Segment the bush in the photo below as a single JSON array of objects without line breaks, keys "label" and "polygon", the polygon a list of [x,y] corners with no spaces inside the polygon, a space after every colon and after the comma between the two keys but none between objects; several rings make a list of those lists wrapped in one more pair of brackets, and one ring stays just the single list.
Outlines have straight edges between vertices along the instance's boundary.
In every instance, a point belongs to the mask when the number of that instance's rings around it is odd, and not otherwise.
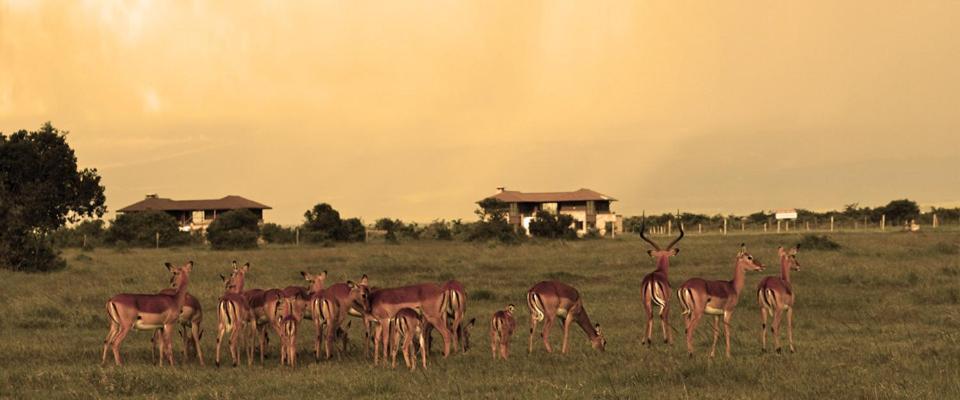
[{"label": "bush", "polygon": [[156,247],[156,236],[159,232],[159,246],[165,247],[185,245],[190,243],[191,237],[189,233],[179,231],[179,226],[175,218],[162,211],[146,211],[142,212],[120,214],[111,223],[105,235],[105,241],[112,244],[121,241],[132,247]]},{"label": "bush", "polygon": [[838,250],[842,247],[825,235],[805,235],[796,246],[804,249],[821,250],[831,251]]},{"label": "bush", "polygon": [[366,230],[361,221],[357,218],[351,218],[342,221],[337,236],[337,240],[349,242],[363,242],[366,238]]},{"label": "bush", "polygon": [[305,212],[305,221],[303,225],[303,236],[306,242],[311,243],[325,243],[333,241],[344,241],[353,242],[364,241],[366,238],[366,231],[361,221],[357,218],[352,218],[345,220],[340,220],[340,213],[327,203],[322,203],[315,205],[312,209]]},{"label": "bush", "polygon": [[286,228],[274,223],[266,223],[260,228],[261,236],[265,242],[275,244],[291,244],[296,242],[296,231],[292,228]]},{"label": "bush", "polygon": [[453,236],[453,232],[446,222],[442,220],[436,220],[431,223],[425,227],[424,234],[427,238],[435,240],[443,240],[447,241],[452,240]]},{"label": "bush", "polygon": [[249,210],[242,209],[229,211],[218,216],[210,225],[207,229],[207,238],[210,242],[213,249],[221,250],[226,249],[245,249],[256,248],[260,232],[259,223],[259,217]]},{"label": "bush", "polygon": [[54,246],[65,248],[70,247],[91,249],[95,247],[103,241],[106,230],[104,228],[104,221],[99,219],[94,220],[86,220],[75,226],[70,228],[62,227],[51,234],[51,241]]},{"label": "bush", "polygon": [[529,229],[532,236],[546,238],[552,238],[577,239],[576,233],[572,227],[574,220],[572,216],[560,214],[556,216],[546,211],[540,211],[536,213],[535,219],[530,222]]}]

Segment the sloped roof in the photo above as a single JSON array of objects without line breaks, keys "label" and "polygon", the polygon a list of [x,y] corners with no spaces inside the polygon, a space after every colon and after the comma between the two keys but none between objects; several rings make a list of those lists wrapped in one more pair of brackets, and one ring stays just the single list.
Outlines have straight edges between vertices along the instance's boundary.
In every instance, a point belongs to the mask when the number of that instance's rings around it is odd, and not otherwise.
[{"label": "sloped roof", "polygon": [[220,199],[198,200],[173,200],[168,198],[150,197],[138,202],[118,210],[120,212],[133,212],[150,210],[167,211],[218,210],[251,209],[272,209],[271,207],[236,195],[229,195]]},{"label": "sloped roof", "polygon": [[570,192],[555,192],[527,193],[505,190],[487,198],[494,198],[509,203],[533,202],[533,203],[556,202],[585,201],[616,201],[616,199],[589,189],[583,188]]}]

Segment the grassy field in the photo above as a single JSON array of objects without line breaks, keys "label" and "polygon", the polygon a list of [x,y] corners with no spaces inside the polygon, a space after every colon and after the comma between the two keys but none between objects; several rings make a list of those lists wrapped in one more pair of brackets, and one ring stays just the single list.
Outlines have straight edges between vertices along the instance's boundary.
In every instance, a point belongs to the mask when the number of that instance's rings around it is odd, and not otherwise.
[{"label": "grassy field", "polygon": [[[746,293],[733,318],[733,359],[708,359],[710,326],[700,324],[696,357],[688,358],[680,337],[671,347],[661,343],[658,324],[652,349],[640,346],[643,318],[639,298],[639,282],[654,266],[638,238],[509,246],[435,242],[345,245],[329,248],[269,247],[254,251],[224,252],[195,249],[65,251],[69,269],[53,274],[18,274],[0,269],[0,398],[93,398],[116,397],[167,398],[233,398],[314,396],[325,395],[335,398],[416,396],[426,398],[775,398],[960,398],[960,232],[835,234],[830,237],[844,247],[839,251],[800,251],[802,271],[793,274],[797,300],[795,332],[798,353],[779,355],[759,352],[759,312],[752,291],[762,275],[779,273],[776,246],[797,243],[800,235],[689,236],[680,243],[681,253],[672,260],[671,281],[675,287],[688,278],[730,279],[737,246],[742,241],[769,269],[747,275]],[[312,325],[301,326],[299,369],[280,368],[275,351],[265,366],[213,368],[216,316],[211,311],[223,289],[218,274],[228,273],[231,259],[252,263],[246,287],[275,287],[301,283],[298,271],[329,270],[328,284],[369,274],[372,285],[381,287],[457,278],[466,284],[470,298],[467,317],[477,317],[472,351],[443,360],[435,351],[426,372],[374,368],[357,347],[341,361],[312,362]],[[148,332],[135,332],[124,342],[124,367],[100,367],[100,350],[108,327],[103,302],[117,292],[153,292],[165,286],[169,276],[162,262],[182,263],[190,258],[196,263],[189,289],[207,309],[203,344],[209,366],[201,368],[195,362],[161,369],[151,364]],[[526,354],[528,319],[524,292],[543,279],[557,279],[579,287],[592,320],[601,323],[608,341],[606,353],[593,352],[581,331],[571,330],[570,354],[546,354],[539,343],[532,355]],[[512,339],[512,358],[505,363],[492,361],[487,334],[490,313],[508,303],[518,304],[518,332]],[[682,332],[683,326],[674,297],[671,324]],[[354,346],[359,346],[360,326],[353,322]],[[559,347],[560,329],[554,330],[553,343]]]}]

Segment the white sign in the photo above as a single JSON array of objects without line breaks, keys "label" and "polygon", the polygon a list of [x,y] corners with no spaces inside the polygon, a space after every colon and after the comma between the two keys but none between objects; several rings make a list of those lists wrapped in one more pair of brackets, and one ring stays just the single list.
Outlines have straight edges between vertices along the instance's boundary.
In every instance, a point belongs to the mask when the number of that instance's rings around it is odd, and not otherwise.
[{"label": "white sign", "polygon": [[796,211],[780,211],[775,214],[775,218],[778,220],[791,219],[797,219],[798,215]]}]

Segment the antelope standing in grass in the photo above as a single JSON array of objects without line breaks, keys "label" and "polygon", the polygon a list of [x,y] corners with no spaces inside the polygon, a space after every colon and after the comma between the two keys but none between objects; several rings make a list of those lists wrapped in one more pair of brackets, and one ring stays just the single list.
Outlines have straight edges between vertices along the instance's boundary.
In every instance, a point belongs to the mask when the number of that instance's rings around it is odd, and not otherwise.
[{"label": "antelope standing in grass", "polygon": [[490,335],[492,356],[495,360],[499,357],[505,361],[509,355],[509,343],[512,335],[516,327],[515,319],[513,315],[516,307],[510,303],[505,309],[497,311],[493,315],[491,322]]},{"label": "antelope standing in grass", "polygon": [[681,249],[673,247],[684,237],[683,223],[679,223],[680,235],[663,249],[662,249],[653,241],[645,236],[645,223],[641,223],[640,237],[651,245],[654,249],[648,250],[648,254],[656,261],[656,270],[648,274],[643,278],[641,286],[641,299],[646,315],[646,334],[644,342],[648,346],[652,345],[653,323],[654,315],[653,310],[654,306],[659,307],[659,314],[665,344],[671,342],[671,333],[668,328],[669,322],[669,302],[671,289],[668,277],[669,267],[669,258],[678,254]]},{"label": "antelope standing in grass", "polygon": [[761,338],[762,350],[766,352],[766,329],[768,316],[773,318],[771,329],[777,353],[781,353],[780,336],[780,325],[784,311],[786,311],[787,319],[787,335],[791,353],[795,351],[792,332],[793,309],[795,298],[790,277],[790,270],[799,271],[801,266],[796,258],[799,246],[786,250],[779,246],[778,250],[781,266],[781,277],[770,276],[763,278],[758,285],[757,295],[760,308],[762,322],[760,334]]},{"label": "antelope standing in grass", "polygon": [[[200,365],[205,366],[201,349],[200,340],[202,337],[203,331],[201,327],[202,317],[202,309],[198,300],[188,292],[185,298],[185,303],[181,309],[179,318],[180,326],[178,330],[179,334],[183,341],[183,356],[185,361],[188,359],[188,347],[195,347],[195,353]],[[157,347],[162,339],[162,332],[159,328],[155,332],[152,342],[151,352],[155,351]],[[177,287],[173,287],[164,289],[158,293],[173,296],[176,294]],[[175,267],[172,271],[171,284],[176,285],[177,277],[181,270]]]},{"label": "antelope standing in grass", "polygon": [[234,261],[232,274],[229,278],[221,275],[221,279],[225,282],[225,292],[218,303],[218,331],[216,347],[215,366],[220,367],[220,348],[224,334],[229,334],[229,349],[233,365],[237,366],[240,361],[240,354],[241,339],[246,348],[248,357],[248,365],[252,365],[253,357],[253,342],[255,338],[256,324],[256,319],[243,294],[246,273],[249,269],[249,263],[240,268]]},{"label": "antelope standing in grass", "polygon": [[242,293],[246,301],[255,318],[256,339],[260,352],[260,357],[261,365],[264,361],[266,348],[269,342],[269,329],[272,329],[279,337],[280,333],[280,328],[276,319],[278,303],[282,300],[283,295],[280,289],[252,289]]},{"label": "antelope standing in grass", "polygon": [[297,353],[296,340],[297,332],[299,324],[302,319],[302,312],[297,304],[297,300],[291,297],[284,297],[278,306],[277,325],[280,326],[280,340],[281,344],[280,357],[280,361],[281,365],[288,365],[292,367],[296,367],[296,357]]},{"label": "antelope standing in grass", "polygon": [[[320,357],[320,341],[324,341],[324,352],[327,359],[332,358],[332,350],[337,350],[337,355],[340,356],[340,349],[334,349],[334,341],[338,336],[344,339],[343,350],[346,350],[346,335],[341,326],[348,315],[357,312],[363,315],[369,308],[369,289],[367,285],[367,278],[365,274],[357,284],[351,281],[332,285],[320,293],[316,293],[310,301],[314,323],[318,333],[315,342],[315,357],[318,361]],[[323,338],[319,333],[323,331]]]},{"label": "antelope standing in grass", "polygon": [[117,294],[110,298],[105,305],[110,323],[109,331],[104,342],[102,357],[102,364],[106,364],[107,352],[111,347],[116,365],[122,365],[119,349],[122,342],[132,329],[145,330],[162,329],[162,337],[158,344],[160,351],[159,365],[163,365],[164,356],[166,356],[170,365],[174,365],[171,334],[180,315],[180,311],[186,301],[187,287],[194,262],[188,261],[185,265],[176,268],[169,263],[164,264],[170,270],[178,270],[175,281],[176,291],[174,295],[160,294]]},{"label": "antelope standing in grass", "polygon": [[453,347],[465,353],[469,348],[469,333],[468,329],[475,321],[464,322],[464,317],[466,310],[467,294],[463,285],[458,280],[450,280],[442,286],[447,300],[446,315],[449,322],[448,326],[453,336]]},{"label": "antelope standing in grass", "polygon": [[564,318],[563,329],[562,353],[567,353],[568,347],[568,336],[570,327],[574,321],[584,330],[594,349],[604,351],[606,342],[599,325],[592,325],[583,304],[581,296],[575,288],[557,281],[543,281],[533,286],[527,293],[527,301],[530,312],[530,333],[528,345],[528,353],[532,353],[534,335],[538,321],[543,321],[542,339],[547,352],[552,352],[552,348],[549,342],[549,332],[557,317]]},{"label": "antelope standing in grass", "polygon": [[392,368],[396,367],[397,352],[402,348],[403,356],[406,366],[412,370],[416,370],[416,349],[413,349],[413,343],[416,339],[421,356],[423,369],[427,368],[427,357],[428,349],[426,345],[424,334],[424,324],[419,313],[415,310],[411,308],[401,308],[391,320],[391,337],[392,349],[390,352],[392,355]]},{"label": "antelope standing in grass", "polygon": [[417,309],[422,315],[424,322],[440,332],[444,342],[444,359],[450,354],[450,332],[446,324],[446,302],[444,290],[438,285],[431,283],[425,283],[416,285],[394,288],[380,289],[372,292],[369,297],[369,308],[371,318],[376,321],[374,336],[375,340],[374,351],[374,365],[378,365],[381,345],[383,346],[383,357],[386,364],[388,354],[389,342],[389,323],[399,310],[406,308]]},{"label": "antelope standing in grass", "polygon": [[760,271],[765,267],[746,250],[745,245],[741,244],[736,259],[734,269],[734,278],[730,281],[709,281],[699,278],[692,278],[683,283],[677,292],[683,310],[681,314],[685,317],[687,350],[689,354],[693,356],[693,334],[700,320],[704,313],[715,316],[713,329],[714,333],[710,357],[714,357],[719,336],[719,324],[722,317],[726,344],[726,357],[731,357],[730,348],[730,323],[734,309],[744,286],[746,270]]}]

